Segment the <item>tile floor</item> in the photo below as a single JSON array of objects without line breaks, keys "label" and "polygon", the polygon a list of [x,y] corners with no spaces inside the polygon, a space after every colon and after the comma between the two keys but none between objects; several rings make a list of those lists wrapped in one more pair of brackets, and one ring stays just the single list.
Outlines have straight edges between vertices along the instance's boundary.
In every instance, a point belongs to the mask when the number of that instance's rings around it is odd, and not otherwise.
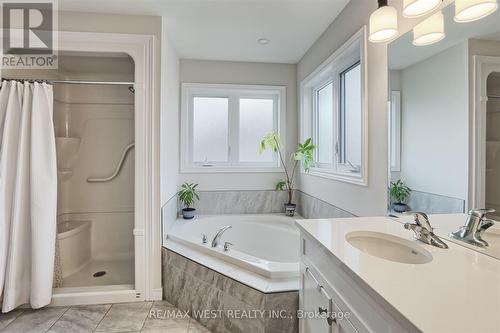
[{"label": "tile floor", "polygon": [[38,310],[24,309],[18,309],[5,314],[0,314],[0,332],[5,333],[88,333],[92,332],[103,333],[122,333],[126,332],[159,333],[210,333],[210,331],[191,318],[184,316],[184,312],[177,309],[167,302],[146,302],[99,305],[90,305],[66,307],[49,307]]}]

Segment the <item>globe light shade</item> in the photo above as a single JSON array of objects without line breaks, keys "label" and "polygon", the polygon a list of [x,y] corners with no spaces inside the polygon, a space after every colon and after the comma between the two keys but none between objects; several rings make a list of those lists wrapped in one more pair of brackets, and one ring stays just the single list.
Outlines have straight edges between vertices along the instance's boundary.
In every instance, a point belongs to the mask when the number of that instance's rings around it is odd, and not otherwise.
[{"label": "globe light shade", "polygon": [[425,46],[433,44],[438,42],[445,38],[444,25],[444,17],[442,12],[437,12],[414,27],[413,31],[414,35],[413,41],[413,45],[418,46]]},{"label": "globe light shade", "polygon": [[455,13],[454,20],[459,23],[465,23],[470,22],[481,19],[489,15],[494,12],[498,9],[498,4],[497,0],[455,0]]},{"label": "globe light shade", "polygon": [[413,18],[422,16],[427,14],[431,12],[440,6],[442,0],[404,0],[403,5],[403,17]]},{"label": "globe light shade", "polygon": [[398,33],[398,28],[397,11],[394,7],[388,6],[382,6],[372,13],[369,20],[369,32],[370,30],[369,39],[371,42],[378,43],[387,42],[393,39]]}]

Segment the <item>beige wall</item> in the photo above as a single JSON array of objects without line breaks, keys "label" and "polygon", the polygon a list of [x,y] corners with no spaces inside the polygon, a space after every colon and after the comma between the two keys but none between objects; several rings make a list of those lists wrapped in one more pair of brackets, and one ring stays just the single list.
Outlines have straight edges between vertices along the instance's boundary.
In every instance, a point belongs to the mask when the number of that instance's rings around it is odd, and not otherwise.
[{"label": "beige wall", "polygon": [[[244,62],[208,61],[194,60],[181,60],[180,75],[181,83],[206,83],[229,84],[270,85],[285,86],[287,95],[286,108],[286,140],[287,150],[295,149],[297,142],[297,113],[296,104],[297,100],[296,87],[296,66],[287,64],[250,63]],[[269,190],[274,189],[276,182],[283,177],[282,173],[226,173],[222,174],[180,174],[180,180],[200,183],[200,190]]]},{"label": "beige wall", "polygon": [[[387,97],[388,93],[387,46],[383,44],[368,43],[368,123],[368,186],[359,186],[309,175],[302,175],[300,181],[300,188],[307,193],[356,215],[363,216],[385,214],[387,205],[388,154]],[[368,25],[370,14],[377,9],[377,0],[351,0],[340,14],[306,53],[297,66],[298,84],[364,25]],[[425,18],[413,19],[405,19],[399,14],[399,28],[402,35]],[[402,0],[389,1],[401,13]],[[452,0],[447,0],[443,3],[450,3]]]}]

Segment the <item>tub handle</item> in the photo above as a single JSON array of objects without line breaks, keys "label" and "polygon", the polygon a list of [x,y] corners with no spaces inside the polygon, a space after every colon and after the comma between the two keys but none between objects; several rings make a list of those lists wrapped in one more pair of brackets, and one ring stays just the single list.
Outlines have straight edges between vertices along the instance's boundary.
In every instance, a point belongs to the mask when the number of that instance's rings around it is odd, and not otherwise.
[{"label": "tub handle", "polygon": [[223,248],[225,252],[229,251],[231,245],[233,245],[233,244],[229,242],[225,242],[224,244],[224,248]]},{"label": "tub handle", "polygon": [[207,238],[206,234],[202,234],[202,244],[206,244],[208,242],[208,238]]}]

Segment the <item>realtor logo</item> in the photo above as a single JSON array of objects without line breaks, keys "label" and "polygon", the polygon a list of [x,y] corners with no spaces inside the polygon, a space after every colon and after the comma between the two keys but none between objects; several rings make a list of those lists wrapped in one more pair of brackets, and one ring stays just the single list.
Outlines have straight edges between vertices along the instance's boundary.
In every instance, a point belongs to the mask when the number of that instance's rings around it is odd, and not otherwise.
[{"label": "realtor logo", "polygon": [[32,0],[27,1],[17,0],[1,0],[1,17],[2,39],[1,52],[2,58],[1,64],[3,68],[28,69],[53,69],[57,68],[57,58],[56,49],[57,40],[56,36],[57,20],[56,4],[55,0],[46,0],[42,1]]}]

